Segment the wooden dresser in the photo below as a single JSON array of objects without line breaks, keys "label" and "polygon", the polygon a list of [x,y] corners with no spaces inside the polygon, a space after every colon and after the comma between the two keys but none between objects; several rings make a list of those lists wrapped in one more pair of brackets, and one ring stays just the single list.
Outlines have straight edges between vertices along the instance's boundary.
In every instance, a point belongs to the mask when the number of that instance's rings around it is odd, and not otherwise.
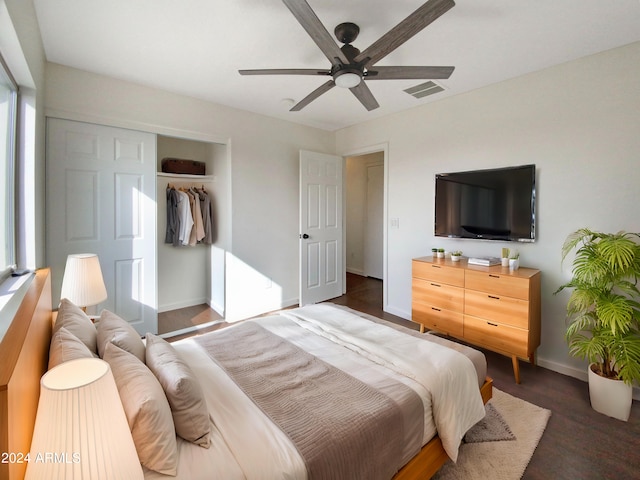
[{"label": "wooden dresser", "polygon": [[448,259],[439,259],[430,256],[412,259],[412,320],[420,324],[420,331],[424,332],[425,328],[447,334],[472,344],[512,357],[515,381],[520,384],[519,358],[525,358],[535,365],[535,350],[540,344],[541,324],[541,307],[540,270],[528,268],[513,270],[500,266],[486,267],[468,264],[465,259],[455,263]]}]

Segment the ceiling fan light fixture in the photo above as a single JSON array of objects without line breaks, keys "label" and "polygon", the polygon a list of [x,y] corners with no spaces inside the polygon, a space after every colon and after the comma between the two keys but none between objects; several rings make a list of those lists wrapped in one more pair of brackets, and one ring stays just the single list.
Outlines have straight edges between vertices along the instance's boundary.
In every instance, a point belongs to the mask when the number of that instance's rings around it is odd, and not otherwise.
[{"label": "ceiling fan light fixture", "polygon": [[360,74],[348,71],[336,73],[334,80],[335,84],[339,87],[344,88],[351,88],[355,87],[360,84],[362,78]]}]

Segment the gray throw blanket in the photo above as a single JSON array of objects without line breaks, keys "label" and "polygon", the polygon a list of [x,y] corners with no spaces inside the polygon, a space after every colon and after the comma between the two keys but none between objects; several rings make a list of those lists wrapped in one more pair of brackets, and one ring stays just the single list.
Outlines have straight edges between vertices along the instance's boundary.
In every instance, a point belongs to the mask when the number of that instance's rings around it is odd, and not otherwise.
[{"label": "gray throw blanket", "polygon": [[210,334],[194,338],[236,383],[291,440],[305,462],[310,480],[327,479],[389,479],[397,472],[402,451],[403,431],[402,414],[397,404],[380,392],[337,368],[330,365],[253,322],[249,322]]}]

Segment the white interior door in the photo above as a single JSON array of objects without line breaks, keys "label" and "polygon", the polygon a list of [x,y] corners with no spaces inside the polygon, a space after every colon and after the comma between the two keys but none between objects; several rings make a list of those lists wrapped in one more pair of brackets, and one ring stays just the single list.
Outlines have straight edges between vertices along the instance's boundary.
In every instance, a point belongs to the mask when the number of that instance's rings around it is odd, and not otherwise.
[{"label": "white interior door", "polygon": [[47,260],[52,269],[54,301],[57,305],[67,255],[73,253],[98,253],[109,298],[96,309],[105,308],[112,311],[131,323],[139,333],[157,333],[156,256],[156,136],[148,133],[57,119],[49,119],[47,125]]},{"label": "white interior door", "polygon": [[344,274],[343,255],[343,211],[342,200],[343,158],[309,151],[300,151],[300,294],[299,299],[300,305],[320,302],[342,295]]},{"label": "white interior door", "polygon": [[379,279],[383,279],[383,230],[384,202],[384,167],[381,163],[380,165],[372,165],[367,167],[367,207],[366,226],[364,248],[364,272],[366,276]]}]

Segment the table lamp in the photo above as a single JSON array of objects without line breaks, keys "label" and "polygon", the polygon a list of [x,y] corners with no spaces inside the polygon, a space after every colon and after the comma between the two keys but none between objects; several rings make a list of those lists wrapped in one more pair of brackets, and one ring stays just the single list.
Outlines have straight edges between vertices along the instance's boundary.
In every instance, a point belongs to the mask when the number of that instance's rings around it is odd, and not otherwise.
[{"label": "table lamp", "polygon": [[65,362],[48,371],[41,379],[41,390],[30,454],[25,480],[46,480],[59,479],[126,480],[143,479],[143,473],[124,411],[110,367],[105,361],[95,358],[85,358]]},{"label": "table lamp", "polygon": [[65,298],[86,311],[86,307],[96,305],[107,299],[107,293],[102,274],[98,256],[91,253],[84,253],[82,254],[74,254],[68,255],[65,268],[61,292],[61,298]]}]

